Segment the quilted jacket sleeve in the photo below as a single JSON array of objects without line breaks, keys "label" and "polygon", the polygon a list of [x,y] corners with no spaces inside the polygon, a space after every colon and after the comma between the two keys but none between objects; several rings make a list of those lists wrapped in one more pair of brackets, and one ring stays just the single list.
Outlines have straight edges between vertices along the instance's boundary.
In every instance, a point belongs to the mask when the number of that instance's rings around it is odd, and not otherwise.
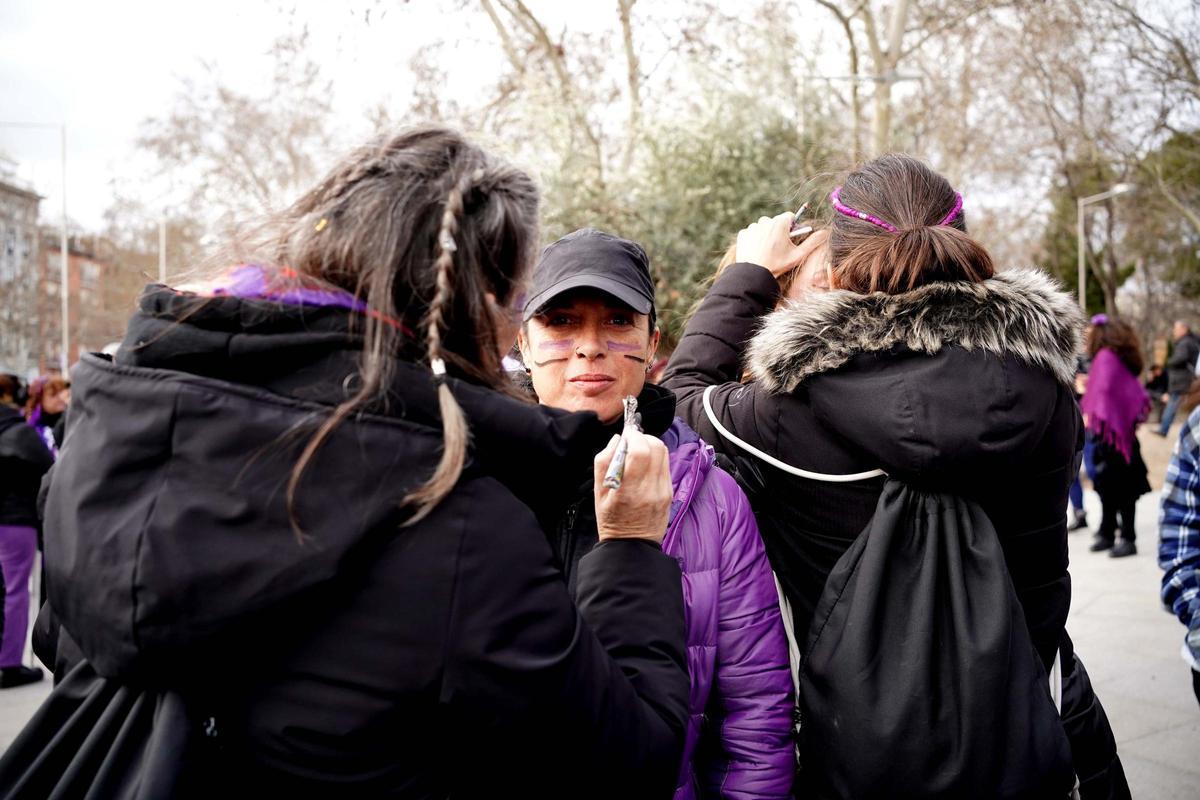
[{"label": "quilted jacket sleeve", "polygon": [[791,723],[794,699],[786,641],[775,584],[748,500],[733,478],[717,468],[708,475],[708,482],[720,496],[722,544],[718,609],[718,633],[714,684],[709,709],[714,731],[719,740],[719,755],[707,763],[701,776],[707,796],[727,798],[790,798],[795,765]]}]

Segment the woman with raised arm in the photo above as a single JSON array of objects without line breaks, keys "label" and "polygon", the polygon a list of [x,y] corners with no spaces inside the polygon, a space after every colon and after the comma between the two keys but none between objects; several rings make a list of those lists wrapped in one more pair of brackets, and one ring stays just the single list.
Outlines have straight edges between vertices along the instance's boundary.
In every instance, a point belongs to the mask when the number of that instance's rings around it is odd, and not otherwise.
[{"label": "woman with raised arm", "polygon": [[605,470],[613,450],[597,416],[544,409],[510,395],[500,361],[515,339],[525,281],[536,254],[538,193],[532,180],[446,128],[418,128],[361,147],[265,229],[257,245],[217,277],[184,289],[149,286],[114,363],[86,356],[75,371],[71,430],[50,484],[45,523],[49,603],[58,622],[42,618],[41,654],[55,661],[61,684],[0,763],[0,795],[120,796],[498,797],[670,796],[688,717],[680,567],[661,549],[671,496],[666,448],[654,438],[626,430],[625,480],[619,491],[596,485],[598,545],[579,565],[577,602],[573,602],[534,512],[555,514],[573,490],[559,479],[565,468]]},{"label": "woman with raised arm", "polygon": [[[789,239],[792,214],[763,219],[739,233],[736,262],[717,279],[675,349],[663,383],[678,396],[681,416],[732,462],[757,514],[760,530],[788,608],[796,653],[806,653],[816,637],[857,636],[856,631],[825,630],[827,582],[848,553],[883,506],[885,482],[963,498],[983,511],[998,543],[1043,674],[1062,676],[1061,715],[1083,798],[1129,796],[1111,732],[1064,628],[1071,599],[1065,528],[1068,487],[1077,468],[1083,428],[1072,390],[1081,314],[1070,298],[1044,274],[1026,269],[996,273],[987,251],[967,233],[961,195],[942,177],[914,158],[888,154],[855,169],[832,194],[828,229],[795,246]],[[771,314],[780,298],[779,279],[826,245],[828,286]],[[896,643],[877,642],[871,669],[888,668]],[[948,689],[946,674],[911,675],[916,683]],[[895,685],[874,700],[908,702]],[[1024,695],[1040,702],[1046,686],[1031,681]],[[835,718],[848,736],[853,722]]]}]

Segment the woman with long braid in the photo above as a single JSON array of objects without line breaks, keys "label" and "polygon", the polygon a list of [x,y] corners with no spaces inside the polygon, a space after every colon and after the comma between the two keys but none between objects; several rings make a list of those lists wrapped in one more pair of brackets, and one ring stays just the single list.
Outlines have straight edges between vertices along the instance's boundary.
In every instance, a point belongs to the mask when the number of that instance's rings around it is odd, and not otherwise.
[{"label": "woman with long braid", "polygon": [[0,763],[0,796],[136,796],[213,797],[264,793],[330,797],[671,796],[689,710],[680,569],[660,548],[672,495],[665,446],[629,429],[624,481],[618,491],[595,484],[600,543],[580,565],[575,606],[536,515],[554,518],[575,487],[561,483],[582,462],[602,474],[616,447],[595,415],[559,413],[510,396],[500,361],[516,337],[525,278],[536,254],[538,194],[532,180],[446,129],[423,127],[362,147],[260,233],[217,278],[181,289],[148,287],[114,364],[86,356],[75,371],[72,428],[49,488],[45,529],[49,599],[37,646],[62,683]]}]

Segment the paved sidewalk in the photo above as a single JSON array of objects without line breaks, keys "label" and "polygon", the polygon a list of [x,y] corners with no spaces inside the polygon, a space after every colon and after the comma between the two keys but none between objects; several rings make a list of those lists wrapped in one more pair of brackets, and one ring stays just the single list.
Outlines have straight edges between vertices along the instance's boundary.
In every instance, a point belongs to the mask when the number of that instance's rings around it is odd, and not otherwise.
[{"label": "paved sidewalk", "polygon": [[[1070,569],[1073,580],[1073,600],[1067,628],[1112,724],[1134,799],[1193,800],[1200,796],[1200,709],[1192,689],[1189,670],[1179,654],[1186,628],[1162,607],[1159,597],[1161,575],[1156,558],[1159,491],[1141,498],[1137,508],[1138,555],[1114,560],[1105,553],[1089,553],[1092,532],[1080,531],[1070,535]],[[1100,519],[1099,499],[1089,490],[1085,502],[1093,527]]]},{"label": "paved sidewalk", "polygon": [[[49,670],[43,667],[46,676],[41,682],[21,687],[0,690],[0,752],[4,751],[50,692],[52,677]],[[36,607],[39,590],[34,577],[32,592],[30,631],[37,613]],[[28,641],[23,662],[28,665],[43,666],[32,654]],[[40,574],[40,560],[35,564],[33,572],[35,577]]]},{"label": "paved sidewalk", "polygon": [[[1185,628],[1162,609],[1158,596],[1160,576],[1155,557],[1158,491],[1144,497],[1138,507],[1139,555],[1121,560],[1087,551],[1092,535],[1082,531],[1070,535],[1071,570],[1075,595],[1068,625],[1079,655],[1086,665],[1113,726],[1135,799],[1194,800],[1200,795],[1200,711],[1192,691],[1188,669],[1178,654]],[[0,750],[6,748],[49,691],[49,680],[31,686],[0,691]],[[1093,524],[1099,520],[1099,500],[1089,490],[1086,501]]]}]

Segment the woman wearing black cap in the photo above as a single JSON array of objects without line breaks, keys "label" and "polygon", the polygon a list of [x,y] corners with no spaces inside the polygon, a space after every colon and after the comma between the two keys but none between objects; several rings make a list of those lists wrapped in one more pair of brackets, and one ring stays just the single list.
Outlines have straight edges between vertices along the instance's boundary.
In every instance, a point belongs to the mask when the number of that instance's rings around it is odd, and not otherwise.
[{"label": "woman wearing black cap", "polygon": [[[664,551],[677,559],[683,572],[691,706],[688,734],[675,792],[676,800],[704,797],[780,799],[790,797],[794,766],[792,731],[792,692],[786,643],[776,589],[748,501],[733,479],[715,464],[712,450],[675,413],[675,396],[645,379],[659,341],[648,258],[638,244],[589,228],[572,233],[547,247],[536,270],[519,343],[536,394],[542,404],[572,411],[593,411],[616,432],[620,429],[624,397],[636,396],[643,429],[668,445],[674,496]],[[570,506],[546,526],[573,593],[578,592],[579,563],[597,545],[593,473],[579,470]]]},{"label": "woman wearing black cap", "polygon": [[680,567],[661,550],[671,495],[665,446],[632,431],[623,487],[596,491],[600,544],[580,563],[576,606],[531,508],[551,514],[566,494],[563,469],[603,469],[616,446],[593,458],[609,436],[594,415],[556,412],[509,396],[500,364],[518,329],[517,301],[535,257],[538,192],[531,179],[445,128],[419,128],[363,146],[267,227],[251,258],[188,290],[149,286],[114,363],[86,355],[75,371],[72,427],[50,483],[45,532],[49,603],[62,626],[49,625],[38,652],[63,682],[0,762],[0,796],[209,797],[289,794],[305,797],[665,797],[673,788],[688,715]]}]

